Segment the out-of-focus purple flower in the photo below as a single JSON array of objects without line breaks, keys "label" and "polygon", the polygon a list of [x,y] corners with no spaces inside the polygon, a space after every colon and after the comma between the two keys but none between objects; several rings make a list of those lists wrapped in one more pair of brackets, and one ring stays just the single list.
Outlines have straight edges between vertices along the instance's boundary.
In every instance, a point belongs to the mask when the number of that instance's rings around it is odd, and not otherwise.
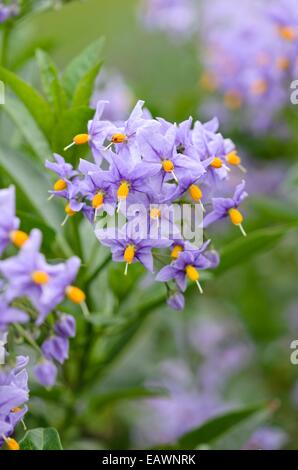
[{"label": "out-of-focus purple flower", "polygon": [[27,411],[27,407],[23,405],[28,401],[29,396],[28,383],[28,375],[25,368],[29,359],[22,356],[17,357],[16,365],[13,369],[5,368],[0,371],[0,448],[4,441],[3,436],[8,437],[12,435],[16,426],[23,418]]},{"label": "out-of-focus purple flower", "polygon": [[63,337],[57,336],[53,336],[46,340],[45,340],[41,347],[44,357],[49,360],[55,360],[61,364],[63,364],[68,357],[69,348],[69,344],[68,339]]},{"label": "out-of-focus purple flower", "polygon": [[287,434],[281,429],[277,427],[270,426],[266,426],[261,428],[256,431],[245,445],[244,450],[278,450],[284,447],[288,439]]},{"label": "out-of-focus purple flower", "polygon": [[56,334],[64,338],[71,338],[75,336],[76,332],[76,323],[74,317],[71,315],[66,314],[62,314],[58,321],[56,323],[54,329]]},{"label": "out-of-focus purple flower", "polygon": [[36,365],[34,369],[34,373],[36,377],[40,384],[46,387],[51,387],[55,384],[57,376],[57,372],[58,372],[57,368],[53,362],[46,360],[42,360],[44,361]]},{"label": "out-of-focus purple flower", "polygon": [[0,255],[1,255],[12,239],[12,235],[14,231],[18,229],[20,223],[18,218],[15,215],[15,188],[11,185],[8,189],[4,189],[0,190],[0,211],[1,215],[0,222]]},{"label": "out-of-focus purple flower", "polygon": [[18,15],[19,13],[19,8],[16,2],[13,2],[13,3],[9,5],[5,4],[2,2],[0,2],[0,23],[3,23],[8,20]]},{"label": "out-of-focus purple flower", "polygon": [[16,322],[19,323],[23,323],[27,322],[29,318],[27,314],[24,312],[16,308],[14,308],[10,306],[6,303],[4,298],[0,295],[0,331],[6,330],[8,326],[9,325]]},{"label": "out-of-focus purple flower", "polygon": [[91,102],[91,106],[95,108],[99,101],[106,100],[109,102],[109,106],[105,107],[104,111],[102,115],[102,119],[111,121],[124,120],[128,114],[133,98],[132,92],[131,91],[120,74],[104,70],[100,72],[95,87]]},{"label": "out-of-focus purple flower", "polygon": [[184,295],[180,292],[175,292],[168,297],[167,304],[173,309],[179,311],[183,310],[185,306],[185,300]]},{"label": "out-of-focus purple flower", "polygon": [[186,39],[190,38],[196,27],[196,20],[197,22],[195,1],[191,0],[142,0],[139,16],[143,24],[150,30],[159,30],[163,31],[173,38]]}]

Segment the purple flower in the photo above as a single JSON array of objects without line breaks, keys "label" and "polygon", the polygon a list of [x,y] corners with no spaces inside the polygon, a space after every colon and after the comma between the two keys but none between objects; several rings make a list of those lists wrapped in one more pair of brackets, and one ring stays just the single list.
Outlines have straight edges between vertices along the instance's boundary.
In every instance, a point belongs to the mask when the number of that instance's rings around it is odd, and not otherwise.
[{"label": "purple flower", "polygon": [[185,303],[184,295],[180,292],[175,292],[168,297],[167,303],[171,308],[175,310],[180,311],[184,309]]},{"label": "purple flower", "polygon": [[13,3],[10,5],[3,4],[1,1],[0,6],[0,23],[3,23],[9,19],[19,14],[19,8],[17,4],[15,3]]},{"label": "purple flower", "polygon": [[39,313],[37,323],[41,324],[47,314],[61,302],[65,296],[65,290],[71,283],[75,277],[81,261],[77,258],[72,258],[65,263],[61,263],[57,265],[49,265],[46,261],[44,256],[39,251],[41,243],[41,232],[37,230],[33,230],[28,241],[16,256],[0,261],[0,273],[3,275],[7,282],[5,293],[5,298],[9,302],[16,298],[27,296]]},{"label": "purple flower", "polygon": [[140,262],[147,269],[151,272],[153,272],[153,257],[151,251],[154,248],[163,248],[168,247],[171,243],[171,241],[167,239],[152,240],[148,239],[141,239],[135,238],[129,234],[126,226],[120,231],[113,232],[115,231],[97,232],[96,234],[102,244],[110,248],[113,256],[113,260],[117,262],[125,262],[126,264],[125,274],[127,273],[127,269],[129,265],[136,262]]},{"label": "purple flower", "polygon": [[181,253],[176,261],[175,260],[172,264],[161,269],[156,278],[157,281],[166,282],[172,279],[176,281],[177,285],[183,293],[186,289],[187,278],[194,282],[196,282],[201,293],[203,292],[199,282],[199,270],[211,269],[216,267],[219,262],[219,256],[214,252],[205,252],[210,242],[209,241],[204,243],[200,249],[195,251],[186,251]]},{"label": "purple flower", "polygon": [[36,365],[34,369],[34,373],[37,379],[40,383],[41,384],[46,387],[51,387],[55,384],[57,376],[57,368],[51,361],[45,360],[44,361]]},{"label": "purple flower", "polygon": [[244,447],[244,450],[278,450],[284,447],[288,439],[287,434],[281,429],[277,427],[270,426],[266,426],[261,428],[254,432],[249,440]]},{"label": "purple flower", "polygon": [[0,222],[0,256],[11,241],[13,231],[17,230],[19,226],[19,219],[15,215],[15,189],[12,185],[8,189],[4,189],[0,190],[0,211],[1,215]]},{"label": "purple flower", "polygon": [[54,185],[54,190],[51,190],[50,193],[63,198],[69,198],[69,192],[72,184],[71,182],[78,172],[74,170],[72,164],[65,162],[64,158],[58,154],[54,154],[55,162],[51,162],[46,159],[45,166],[59,176],[59,178]]},{"label": "purple flower", "polygon": [[53,336],[46,340],[45,340],[41,347],[44,357],[49,360],[55,360],[61,364],[63,364],[68,357],[69,348],[69,344],[68,339],[63,337],[57,336]]},{"label": "purple flower", "polygon": [[246,235],[242,226],[243,217],[238,208],[242,202],[247,196],[245,189],[245,181],[243,180],[236,188],[234,194],[232,198],[213,198],[213,211],[206,216],[203,223],[205,228],[218,220],[220,220],[229,216],[233,224],[239,226],[243,234]]},{"label": "purple flower", "polygon": [[17,356],[16,366],[12,369],[2,369],[0,373],[0,448],[3,443],[3,439],[2,436],[9,437],[14,432],[14,428],[23,417],[27,410],[27,407],[23,404],[28,401],[29,395],[27,381],[28,383],[28,375],[25,368],[28,363],[28,358],[21,356]]},{"label": "purple flower", "polygon": [[10,306],[6,303],[4,298],[0,296],[0,331],[6,330],[8,325],[9,325],[13,323],[26,323],[29,319],[28,315],[24,312],[16,308],[14,308]]},{"label": "purple flower", "polygon": [[60,318],[56,323],[54,329],[56,334],[64,338],[67,338],[74,337],[76,333],[76,323],[74,318],[72,315],[62,314]]}]

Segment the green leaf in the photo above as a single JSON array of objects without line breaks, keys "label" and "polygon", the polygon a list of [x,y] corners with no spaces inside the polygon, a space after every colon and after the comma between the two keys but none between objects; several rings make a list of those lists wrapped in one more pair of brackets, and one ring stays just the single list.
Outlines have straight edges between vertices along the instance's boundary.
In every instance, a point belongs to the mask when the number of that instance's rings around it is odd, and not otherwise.
[{"label": "green leaf", "polygon": [[21,102],[11,96],[6,96],[5,103],[3,109],[10,117],[18,128],[29,145],[33,150],[36,155],[37,155],[43,164],[46,159],[51,157],[52,153],[48,142],[44,135],[27,109]]},{"label": "green leaf", "polygon": [[226,246],[222,251],[220,264],[216,270],[216,274],[220,274],[232,267],[242,264],[258,254],[265,252],[273,248],[282,238],[286,234],[288,230],[292,229],[295,226],[289,225],[275,227],[255,230],[254,232],[248,233],[248,237],[240,237]]},{"label": "green leaf", "polygon": [[[215,441],[220,439],[227,433],[229,433],[241,424],[243,426],[250,418],[263,415],[265,410],[267,419],[269,411],[263,406],[259,405],[232,411],[220,416],[218,416],[208,421],[201,426],[183,435],[178,442],[179,448],[184,449],[194,449],[201,445],[210,444]],[[258,426],[261,421],[258,419]]]},{"label": "green leaf", "polygon": [[55,64],[49,55],[44,51],[39,49],[36,53],[37,62],[39,66],[43,88],[44,92],[48,99],[53,105],[57,113],[66,107],[66,102],[67,100],[65,92],[61,84],[58,71]]},{"label": "green leaf", "polygon": [[52,428],[37,428],[32,430],[27,431],[24,437],[20,442],[21,450],[63,450],[62,447],[60,438],[58,433],[56,429]]},{"label": "green leaf", "polygon": [[[62,154],[64,147],[72,142],[74,136],[81,133],[85,133],[87,129],[88,120],[92,118],[94,114],[94,110],[87,107],[78,107],[66,111],[62,113],[53,131],[52,146],[55,152]],[[74,147],[66,152],[66,156],[74,163],[74,155],[82,155],[82,147],[88,148],[88,144],[79,148]]]},{"label": "green leaf", "polygon": [[70,99],[72,98],[75,93],[78,84],[86,75],[91,70],[98,64],[102,57],[102,52],[104,43],[104,39],[102,38],[97,40],[90,45],[78,56],[68,65],[64,73],[62,81],[64,87]]},{"label": "green leaf", "polygon": [[94,90],[95,81],[96,79],[102,64],[102,62],[98,62],[95,66],[84,75],[77,85],[74,95],[73,99],[73,103],[72,103],[74,107],[80,106],[84,106],[84,105],[88,106]]},{"label": "green leaf", "polygon": [[50,134],[54,121],[54,117],[49,103],[33,88],[26,82],[21,79],[17,75],[1,66],[0,68],[0,78],[5,84],[9,85],[14,92],[23,103],[31,114],[40,128],[48,138]]},{"label": "green leaf", "polygon": [[46,170],[29,160],[26,156],[5,148],[1,145],[0,154],[0,165],[11,178],[27,198],[37,213],[47,226],[53,229],[57,235],[57,241],[66,256],[72,256],[73,253],[62,235],[61,222],[64,216],[63,210],[55,200],[48,202],[48,189],[50,185],[49,181],[46,176]]},{"label": "green leaf", "polygon": [[99,394],[90,401],[90,408],[98,410],[99,409],[117,402],[125,400],[133,400],[164,396],[168,393],[164,390],[151,390],[143,387],[139,387],[135,387],[113,390],[103,394]]}]

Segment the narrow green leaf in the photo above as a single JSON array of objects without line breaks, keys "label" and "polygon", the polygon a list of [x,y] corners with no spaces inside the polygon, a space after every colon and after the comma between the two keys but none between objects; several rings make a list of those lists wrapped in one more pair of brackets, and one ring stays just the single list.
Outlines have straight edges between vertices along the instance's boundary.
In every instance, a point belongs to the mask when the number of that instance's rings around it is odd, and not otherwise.
[{"label": "narrow green leaf", "polygon": [[39,49],[36,53],[37,62],[39,66],[43,88],[44,92],[48,99],[53,105],[57,113],[66,107],[66,100],[67,100],[65,92],[61,84],[58,70],[55,64],[49,55],[44,51]]},{"label": "narrow green leaf", "polygon": [[14,122],[17,127],[20,131],[27,142],[34,152],[38,157],[43,164],[46,159],[51,157],[52,153],[48,142],[44,135],[39,128],[36,123],[32,116],[22,102],[16,99],[11,96],[6,96],[5,105],[3,109],[10,117]]},{"label": "narrow green leaf", "polygon": [[64,73],[62,81],[64,87],[70,99],[72,98],[75,92],[77,85],[86,74],[97,65],[102,58],[102,52],[104,44],[104,39],[100,38],[94,42],[90,45],[68,65]]},{"label": "narrow green leaf", "polygon": [[56,429],[52,428],[37,428],[32,430],[27,431],[24,437],[20,442],[21,450],[63,450],[62,447],[60,438],[58,433]]},{"label": "narrow green leaf", "polygon": [[229,412],[220,416],[218,416],[208,421],[201,426],[183,435],[178,442],[179,448],[184,449],[194,449],[203,444],[209,444],[225,434],[238,425],[246,421],[250,418],[264,411],[264,406],[258,405]]},{"label": "narrow green leaf", "polygon": [[82,106],[89,106],[90,102],[94,89],[95,82],[100,69],[102,64],[100,61],[95,66],[84,75],[77,85],[74,95],[73,100],[73,107]]},{"label": "narrow green leaf", "polygon": [[90,408],[98,410],[99,409],[117,402],[125,400],[133,400],[164,396],[168,393],[164,390],[152,390],[142,387],[130,387],[132,388],[127,388],[115,390],[112,390],[106,393],[100,394],[93,398],[90,403]]},{"label": "narrow green leaf", "polygon": [[0,78],[5,84],[9,86],[23,103],[31,114],[40,128],[48,138],[50,134],[54,121],[54,117],[49,103],[33,88],[26,82],[21,79],[17,75],[1,66],[0,69]]},{"label": "narrow green leaf", "polygon": [[265,252],[273,248],[292,227],[292,226],[285,225],[271,228],[259,229],[251,233],[248,233],[248,237],[240,237],[226,246],[221,253],[221,259],[219,267],[216,269],[216,273],[220,274],[232,267],[242,264],[258,254]]}]

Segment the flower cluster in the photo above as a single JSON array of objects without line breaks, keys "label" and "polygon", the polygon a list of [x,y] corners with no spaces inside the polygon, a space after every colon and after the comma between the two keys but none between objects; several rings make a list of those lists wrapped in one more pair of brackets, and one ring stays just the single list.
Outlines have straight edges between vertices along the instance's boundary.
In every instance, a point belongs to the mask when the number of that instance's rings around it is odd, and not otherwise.
[{"label": "flower cluster", "polygon": [[142,0],[139,15],[141,21],[146,28],[150,30],[155,30],[157,29],[165,32],[174,38],[189,38],[195,30],[196,26],[195,1],[191,0]]},{"label": "flower cluster", "polygon": [[[238,208],[246,196],[244,180],[239,183],[232,197],[225,198],[225,185],[233,168],[244,170],[234,144],[218,132],[218,122],[216,118],[204,124],[191,118],[179,124],[170,123],[161,118],[153,119],[147,110],[143,110],[144,102],[139,101],[125,122],[103,120],[102,115],[107,102],[99,101],[94,118],[88,123],[88,133],[76,135],[65,150],[75,145],[89,144],[94,162],[81,158],[77,170],[60,155],[54,154],[54,162],[47,161],[46,166],[58,175],[50,195],[66,199],[66,219],[82,212],[94,226],[96,235],[102,244],[109,247],[114,261],[125,263],[125,275],[131,263],[140,262],[150,272],[154,272],[154,257],[160,259],[154,250],[162,248],[166,261],[156,279],[167,283],[170,305],[175,308],[183,308],[184,300],[183,293],[189,280],[196,283],[202,293],[200,281],[200,270],[215,268],[220,260],[214,251],[208,249],[210,241],[203,242],[203,229],[221,219],[227,218],[245,234],[242,215]],[[188,237],[183,227],[193,221],[191,215],[178,221],[175,209],[183,207],[194,209],[200,216],[195,222],[195,232]],[[119,226],[121,217],[124,222]],[[198,242],[197,231],[200,236]]]},{"label": "flower cluster", "polygon": [[38,327],[44,324],[49,314],[53,312],[58,319],[54,327],[56,335],[43,343],[41,354],[47,360],[36,367],[36,375],[42,384],[48,386],[54,383],[57,371],[55,365],[49,361],[54,360],[62,362],[61,357],[53,349],[63,347],[62,355],[66,360],[68,342],[67,338],[73,336],[75,331],[74,319],[57,313],[56,309],[66,298],[75,303],[80,304],[85,309],[85,295],[80,289],[72,284],[77,274],[80,264],[80,259],[73,257],[63,263],[55,264],[49,264],[40,250],[42,238],[40,230],[33,230],[29,236],[19,229],[20,222],[15,213],[15,190],[12,186],[7,189],[0,190],[0,211],[2,215],[0,222],[0,255],[4,254],[9,245],[11,252],[13,244],[18,251],[0,260],[0,332],[7,332],[11,325],[28,324],[29,329],[32,322]]},{"label": "flower cluster", "polygon": [[[221,113],[235,125],[241,111],[241,122],[245,121],[248,127],[256,132],[265,132],[274,122],[278,114],[289,102],[289,83],[294,80],[297,69],[298,41],[298,27],[297,4],[296,0],[274,0],[263,5],[262,2],[246,0],[239,5],[236,0],[217,0],[204,3],[202,27],[200,33],[206,53],[203,58],[205,70],[201,79],[202,86],[212,92],[218,91],[223,97],[224,106],[220,109],[217,102],[217,112]],[[209,112],[212,105],[212,101],[208,103]]]}]

